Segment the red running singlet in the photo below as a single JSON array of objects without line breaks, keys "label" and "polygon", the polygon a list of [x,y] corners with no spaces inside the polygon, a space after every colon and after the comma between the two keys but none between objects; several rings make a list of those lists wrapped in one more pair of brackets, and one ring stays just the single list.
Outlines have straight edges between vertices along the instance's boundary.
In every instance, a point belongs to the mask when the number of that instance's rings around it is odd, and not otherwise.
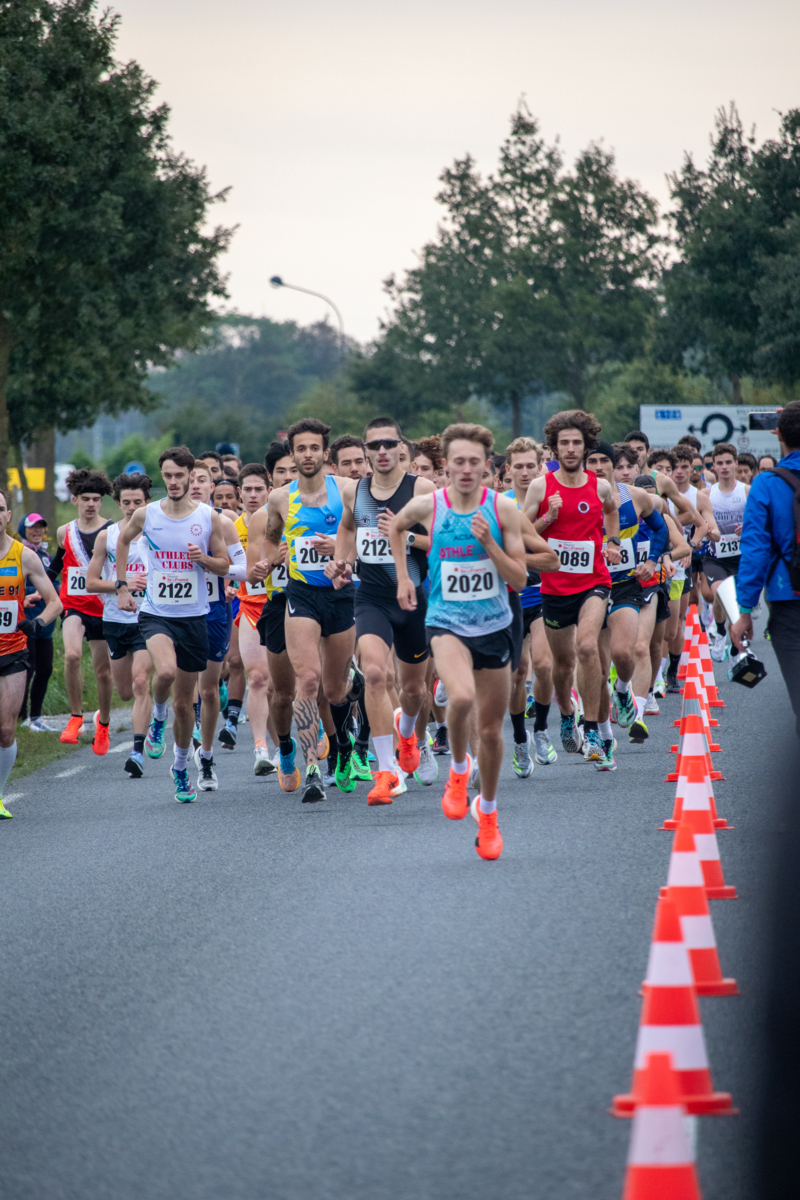
[{"label": "red running singlet", "polygon": [[[64,544],[64,554],[60,598],[65,610],[71,610],[102,618],[104,609],[103,602],[99,594],[86,592],[86,578],[91,557],[80,535],[76,519],[66,526]],[[92,535],[88,535],[93,543],[100,529]]]},{"label": "red running singlet", "polygon": [[570,488],[558,483],[555,472],[548,472],[545,478],[545,496],[539,510],[541,516],[548,510],[550,496],[558,492],[562,498],[562,506],[555,521],[547,528],[544,535],[551,547],[558,553],[561,565],[557,572],[542,572],[541,591],[544,595],[565,596],[585,591],[599,585],[611,586],[611,578],[603,553],[603,505],[597,491],[597,477],[590,472],[584,485],[577,488]]}]

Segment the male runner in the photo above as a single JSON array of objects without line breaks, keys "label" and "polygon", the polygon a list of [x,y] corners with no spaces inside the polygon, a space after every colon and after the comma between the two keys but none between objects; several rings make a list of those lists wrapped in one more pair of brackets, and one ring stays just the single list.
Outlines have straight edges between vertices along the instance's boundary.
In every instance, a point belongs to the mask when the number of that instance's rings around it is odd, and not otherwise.
[{"label": "male runner", "polygon": [[363,440],[359,437],[347,434],[340,437],[332,443],[329,449],[330,461],[334,464],[336,474],[341,478],[355,480],[363,478],[367,473],[367,462]]},{"label": "male runner", "polygon": [[641,470],[645,470],[647,457],[650,448],[650,442],[646,435],[640,430],[633,430],[625,437],[624,441],[632,446],[637,455],[638,463]]},{"label": "male runner", "polygon": [[[718,443],[713,449],[713,469],[718,481],[710,488],[709,497],[715,520],[721,536],[714,546],[711,554],[706,554],[703,559],[703,570],[712,592],[715,628],[710,631],[709,646],[711,657],[716,661],[723,661],[730,650],[727,640],[728,624],[725,611],[717,597],[717,592],[723,580],[737,575],[741,558],[740,539],[749,485],[736,480],[737,451],[731,443]],[[735,645],[730,653],[739,654]]]},{"label": "male runner", "polygon": [[[123,473],[115,478],[112,485],[114,498],[122,514],[121,521],[109,525],[98,533],[87,573],[86,586],[87,593],[98,594],[103,604],[103,635],[109,650],[112,680],[122,701],[134,700],[132,712],[133,749],[123,767],[130,778],[142,778],[144,741],[151,718],[152,706],[150,692],[151,659],[139,626],[138,613],[121,610],[117,603],[116,574],[116,549],[119,535],[135,510],[149,503],[152,481],[148,475]],[[127,578],[131,595],[139,602],[144,596],[147,580],[147,566],[141,555],[142,547],[140,537],[129,546]]]},{"label": "male runner", "polygon": [[345,792],[355,786],[350,769],[351,745],[346,727],[351,707],[346,698],[349,669],[355,642],[354,587],[350,582],[337,591],[324,571],[334,554],[336,533],[342,514],[342,493],[348,482],[323,471],[327,458],[329,426],[313,418],[303,418],[290,427],[286,437],[299,478],[269,494],[266,537],[269,546],[268,559],[248,569],[249,578],[262,579],[282,560],[281,542],[284,537],[289,548],[285,555],[289,570],[285,624],[287,651],[298,681],[294,714],[302,753],[306,766],[306,781],[301,800],[308,804],[326,799],[318,761],[319,714],[318,697],[320,682],[331,709],[336,732],[337,752],[336,783]]},{"label": "male runner", "polygon": [[[6,493],[0,490],[0,819],[9,819],[14,815],[4,806],[2,797],[15,762],[17,751],[16,733],[17,721],[24,694],[28,664],[27,643],[28,635],[54,621],[62,608],[62,603],[37,554],[6,533],[12,514]],[[32,582],[46,604],[44,610],[34,618],[26,618],[24,610],[26,580]]]},{"label": "male runner", "polygon": [[176,802],[187,803],[197,799],[187,773],[194,721],[193,700],[199,672],[206,669],[209,656],[207,616],[209,606],[206,571],[222,577],[228,573],[229,563],[220,515],[208,506],[194,501],[188,496],[194,457],[185,445],[164,450],[158,461],[167,496],[135,510],[118,537],[116,555],[116,582],[119,610],[137,612],[137,604],[126,583],[130,545],[142,535],[147,563],[147,587],[139,612],[139,624],[154,666],[153,694],[154,714],[144,745],[151,759],[164,755],[168,697],[173,692],[174,763],[172,769]]},{"label": "male runner", "polygon": [[441,471],[443,464],[440,439],[438,435],[432,435],[418,440],[415,444],[415,454],[411,469],[413,473],[423,478],[431,480],[436,484],[436,473]]},{"label": "male runner", "polygon": [[204,465],[208,470],[213,482],[225,478],[223,471],[223,460],[221,455],[217,451],[209,450],[210,451],[204,452],[195,459],[197,465]]},{"label": "male runner", "polygon": [[83,704],[82,644],[85,637],[89,645],[97,688],[99,709],[94,718],[95,733],[92,750],[101,756],[108,752],[110,711],[113,689],[109,656],[102,629],[103,604],[99,596],[86,595],[86,578],[97,534],[111,523],[99,514],[103,498],[113,490],[105,473],[87,469],[72,471],[65,482],[79,516],[67,525],[60,526],[57,531],[58,551],[48,571],[49,577],[54,581],[61,571],[62,628],[65,684],[70,703],[71,717],[60,738],[63,743],[76,743],[84,731]]},{"label": "male runner", "polygon": [[[359,583],[355,598],[356,633],[365,681],[365,702],[379,769],[368,797],[368,805],[391,804],[400,782],[394,772],[394,732],[398,738],[397,762],[406,775],[419,770],[421,748],[414,733],[417,716],[427,696],[426,680],[428,652],[425,628],[426,597],[422,582],[427,573],[428,536],[423,526],[417,526],[408,534],[406,568],[417,592],[413,610],[402,610],[396,599],[398,578],[389,542],[390,519],[414,498],[434,493],[433,483],[406,472],[401,463],[402,440],[399,426],[390,418],[376,418],[365,427],[364,438],[373,476],[350,484],[342,492],[343,513],[337,534],[334,560],[325,568],[336,589],[350,581],[357,558]],[[399,708],[393,713],[387,689],[394,649],[398,660]],[[427,732],[422,743],[427,753]]]},{"label": "male runner", "polygon": [[685,617],[690,601],[700,603],[699,576],[702,572],[702,557],[701,548],[704,543],[719,541],[719,534],[708,492],[698,488],[691,482],[695,457],[694,447],[680,441],[673,449],[675,464],[672,473],[672,479],[681,494],[689,500],[702,518],[701,526],[697,527],[678,519],[674,503],[670,502],[670,513],[682,527],[684,536],[692,549],[690,560],[679,561],[676,565],[684,570],[682,593],[678,600],[670,600],[672,618],[667,628],[669,663],[666,679],[666,692],[679,695],[681,689],[677,679],[677,672],[683,646]]},{"label": "male runner", "polygon": [[442,435],[442,448],[451,478],[447,488],[412,498],[392,521],[389,538],[397,572],[397,598],[401,609],[413,613],[419,602],[418,591],[408,569],[407,532],[419,524],[430,530],[429,565],[432,583],[426,616],[427,637],[449,699],[449,727],[452,759],[449,777],[441,803],[446,817],[460,821],[469,809],[468,784],[473,764],[467,751],[470,716],[477,709],[481,790],[471,811],[479,826],[475,849],[482,859],[497,859],[504,843],[498,826],[496,794],[503,753],[502,726],[510,695],[511,665],[514,650],[509,589],[520,592],[526,583],[525,548],[520,530],[520,514],[514,502],[485,486],[482,481],[493,443],[492,432],[480,425],[461,423],[450,425]]},{"label": "male runner", "polygon": [[212,506],[229,516],[234,523],[239,514],[240,496],[238,484],[232,480],[222,477],[213,482],[211,501]]},{"label": "male runner", "polygon": [[[541,584],[544,623],[553,657],[553,683],[561,715],[561,744],[567,753],[581,753],[583,740],[571,696],[577,658],[578,689],[583,703],[587,761],[601,762],[607,755],[599,730],[601,691],[606,687],[597,644],[612,584],[608,566],[621,562],[617,500],[609,482],[585,471],[584,460],[596,447],[601,426],[594,416],[579,409],[556,414],[545,425],[545,440],[560,466],[531,482],[524,509],[538,532],[547,531],[547,539],[560,558],[560,570],[543,576]],[[608,535],[604,546],[603,527]]]},{"label": "male runner", "polygon": [[[238,592],[239,606],[231,636],[229,658],[230,670],[227,720],[219,735],[219,740],[225,748],[232,750],[236,744],[239,717],[244,701],[245,690],[248,686],[248,717],[254,742],[254,774],[267,776],[274,768],[268,753],[266,738],[269,709],[268,694],[269,670],[266,651],[262,645],[256,627],[267,597],[264,581],[251,582],[244,577]],[[266,505],[269,489],[269,479],[266,468],[258,462],[244,466],[239,476],[239,487],[245,509],[235,522],[237,535],[246,554],[248,539],[248,527],[252,516]]]},{"label": "male runner", "polygon": [[737,482],[741,482],[745,484],[750,485],[757,472],[757,461],[754,455],[746,452],[740,452],[737,456],[737,463],[735,475]]}]

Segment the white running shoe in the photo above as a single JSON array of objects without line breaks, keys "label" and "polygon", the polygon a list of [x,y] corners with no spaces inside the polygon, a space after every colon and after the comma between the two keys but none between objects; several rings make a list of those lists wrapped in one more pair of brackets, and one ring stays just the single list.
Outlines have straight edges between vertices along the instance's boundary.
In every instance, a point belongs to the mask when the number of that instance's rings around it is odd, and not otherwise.
[{"label": "white running shoe", "polygon": [[644,715],[660,715],[660,708],[656,699],[653,693],[649,693],[646,699],[644,710]]},{"label": "white running shoe", "polygon": [[477,757],[476,755],[473,765],[468,786],[470,788],[476,788],[480,791],[481,783]]},{"label": "white running shoe", "polygon": [[437,679],[435,685],[433,694],[436,705],[440,707],[445,707],[448,702],[448,698],[445,686],[440,679]]},{"label": "white running shoe", "polygon": [[213,757],[209,759],[201,757],[200,747],[195,751],[194,758],[195,764],[198,770],[198,789],[201,791],[215,791],[218,787],[218,780],[215,771]]},{"label": "white running shoe", "polygon": [[655,696],[659,698],[664,698],[666,694],[666,683],[661,674],[659,673],[658,677],[656,678],[653,691]]},{"label": "white running shoe", "polygon": [[59,732],[54,726],[48,724],[42,717],[30,719],[28,726],[30,732],[35,733],[43,732],[48,733]]},{"label": "white running shoe", "polygon": [[715,662],[724,662],[728,651],[727,639],[726,635],[720,634],[714,625],[708,635],[710,656]]},{"label": "white running shoe", "polygon": [[254,775],[259,776],[268,776],[276,773],[276,767],[269,755],[266,745],[255,746],[254,755]]},{"label": "white running shoe", "polygon": [[530,744],[531,736],[529,732],[524,743],[515,744],[513,753],[512,766],[515,774],[522,779],[527,779],[533,774],[534,766],[534,761],[530,753]]},{"label": "white running shoe", "polygon": [[433,738],[426,733],[422,739],[418,739],[418,746],[420,753],[420,762],[414,773],[414,777],[421,786],[430,786],[435,782],[438,776],[438,765],[432,751]]},{"label": "white running shoe", "polygon": [[407,792],[406,774],[400,768],[395,758],[393,761],[393,773],[398,777],[398,784],[390,790],[392,797],[396,797]]},{"label": "white running shoe", "polygon": [[533,731],[534,742],[536,749],[536,762],[542,765],[548,765],[557,762],[557,754],[553,747],[547,730]]}]

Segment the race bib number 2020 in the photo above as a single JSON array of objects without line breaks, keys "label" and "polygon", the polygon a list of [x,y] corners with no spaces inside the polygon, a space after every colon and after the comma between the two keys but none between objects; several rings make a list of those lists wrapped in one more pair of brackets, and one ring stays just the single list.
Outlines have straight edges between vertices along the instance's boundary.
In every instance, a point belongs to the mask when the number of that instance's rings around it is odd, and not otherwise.
[{"label": "race bib number 2020", "polygon": [[446,601],[456,602],[493,599],[500,595],[499,576],[493,563],[489,559],[478,563],[462,564],[449,561],[442,563],[441,572],[442,597]]}]

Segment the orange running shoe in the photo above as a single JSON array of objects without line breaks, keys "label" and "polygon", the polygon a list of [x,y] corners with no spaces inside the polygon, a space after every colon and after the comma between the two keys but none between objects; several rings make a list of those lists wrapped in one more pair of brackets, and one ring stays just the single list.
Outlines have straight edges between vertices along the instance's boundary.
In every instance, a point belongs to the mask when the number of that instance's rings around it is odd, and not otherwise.
[{"label": "orange running shoe", "polygon": [[93,722],[95,733],[92,745],[93,751],[97,756],[103,756],[108,752],[110,744],[110,726],[101,724],[99,720],[99,710],[94,715]]},{"label": "orange running shoe", "polygon": [[368,806],[384,805],[393,803],[392,788],[397,785],[398,780],[396,775],[389,771],[377,771],[373,788],[368,792]]},{"label": "orange running shoe", "polygon": [[483,860],[494,860],[500,857],[503,847],[503,838],[498,826],[497,811],[488,814],[481,812],[476,800],[477,814],[473,810],[473,816],[477,815],[479,828],[475,843],[477,853]]},{"label": "orange running shoe", "polygon": [[80,735],[85,732],[85,726],[83,716],[72,715],[67,725],[60,736],[60,742],[65,743],[76,744]]},{"label": "orange running shoe", "polygon": [[451,766],[449,776],[442,799],[442,808],[445,816],[452,820],[461,820],[466,816],[469,808],[468,791],[468,784],[472,769],[472,758],[468,753],[467,758],[467,771],[462,775],[457,774]]},{"label": "orange running shoe", "polygon": [[330,748],[329,738],[320,721],[319,730],[319,735],[317,749],[317,758],[320,762],[327,758]]},{"label": "orange running shoe", "polygon": [[407,738],[402,736],[399,731],[399,719],[402,711],[399,707],[394,713],[394,726],[398,739],[397,760],[400,767],[405,774],[411,774],[418,768],[420,760],[420,752],[417,744],[416,733],[412,729],[412,736]]}]

